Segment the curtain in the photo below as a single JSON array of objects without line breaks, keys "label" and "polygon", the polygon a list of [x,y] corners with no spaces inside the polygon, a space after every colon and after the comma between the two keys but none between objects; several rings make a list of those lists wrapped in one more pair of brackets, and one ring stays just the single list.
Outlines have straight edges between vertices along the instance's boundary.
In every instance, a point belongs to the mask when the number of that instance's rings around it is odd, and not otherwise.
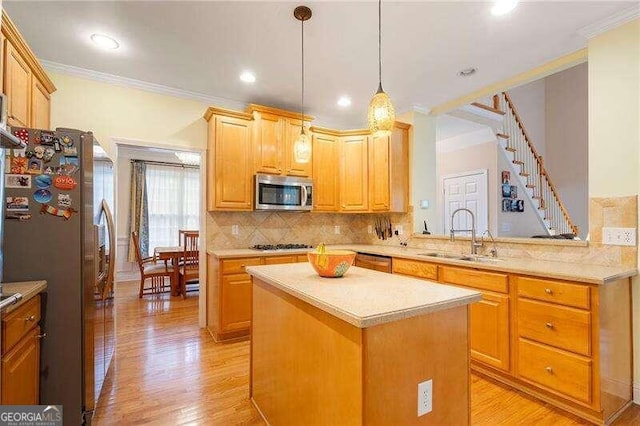
[{"label": "curtain", "polygon": [[198,168],[165,165],[147,164],[146,185],[148,197],[149,225],[149,249],[152,253],[156,246],[175,246],[180,245],[178,230],[182,229],[195,230],[199,229],[200,213],[200,173]]},{"label": "curtain", "polygon": [[[130,232],[138,232],[140,241],[140,251],[143,258],[149,256],[149,227],[148,204],[146,181],[147,165],[143,162],[134,161],[132,164],[131,185],[131,196],[129,220],[130,226]],[[130,262],[136,262],[135,246],[130,241],[128,260]]]}]

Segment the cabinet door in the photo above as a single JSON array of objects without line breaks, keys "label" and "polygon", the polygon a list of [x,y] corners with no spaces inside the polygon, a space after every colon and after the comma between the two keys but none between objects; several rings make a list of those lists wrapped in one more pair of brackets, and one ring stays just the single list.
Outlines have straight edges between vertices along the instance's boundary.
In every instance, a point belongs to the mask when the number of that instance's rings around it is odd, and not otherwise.
[{"label": "cabinet door", "polygon": [[213,124],[214,128],[209,130],[213,135],[209,147],[209,154],[214,153],[214,159],[209,158],[208,163],[214,165],[214,171],[213,176],[209,175],[209,188],[213,188],[215,193],[213,206],[209,203],[209,210],[221,209],[226,210],[252,210],[252,202],[253,172],[251,150],[251,121],[243,119],[223,116],[217,116],[209,122]]},{"label": "cabinet door", "polygon": [[373,211],[387,211],[390,209],[389,186],[390,183],[389,178],[390,137],[370,137],[368,170],[369,176],[369,195],[370,209]]},{"label": "cabinet door", "polygon": [[32,77],[31,98],[31,127],[39,129],[50,129],[50,95],[41,83],[34,77]]},{"label": "cabinet door", "polygon": [[251,323],[252,309],[252,281],[250,275],[244,273],[240,274],[231,274],[222,276],[221,288],[220,327],[222,333],[247,329],[249,329]]},{"label": "cabinet door", "polygon": [[338,165],[339,153],[338,138],[334,136],[322,134],[313,134],[312,139],[313,158],[312,156],[314,192],[313,197],[313,207],[315,211],[338,211],[339,207],[339,180]]},{"label": "cabinet door", "polygon": [[[287,119],[285,129],[286,146],[285,149],[285,169],[286,175],[293,176],[310,177],[312,170],[312,161],[305,163],[300,163],[295,161],[294,148],[294,144],[301,132],[302,120]],[[314,155],[313,148],[312,149],[312,159]]]},{"label": "cabinet door", "polygon": [[255,148],[254,152],[255,158],[255,171],[261,173],[275,174],[278,175],[283,174],[283,157],[284,143],[283,136],[285,120],[277,115],[265,113],[261,113],[258,119],[255,123]]},{"label": "cabinet door", "polygon": [[10,42],[6,39],[5,44],[5,58],[4,87],[8,100],[8,124],[12,126],[17,126],[26,127],[30,126],[30,111],[31,101],[30,97],[31,87],[31,70]]},{"label": "cabinet door", "polygon": [[342,138],[340,142],[340,203],[342,211],[368,211],[368,138],[365,134],[360,136],[350,136]]},{"label": "cabinet door", "polygon": [[40,340],[38,336],[40,332],[40,328],[36,327],[26,334],[14,348],[8,353],[2,357],[2,373],[1,400],[1,405],[35,405],[39,404],[39,371],[40,349]]},{"label": "cabinet door", "polygon": [[509,346],[509,296],[494,293],[482,292],[482,300],[471,305],[470,312],[471,356],[474,359],[503,370],[508,371],[510,367]]}]

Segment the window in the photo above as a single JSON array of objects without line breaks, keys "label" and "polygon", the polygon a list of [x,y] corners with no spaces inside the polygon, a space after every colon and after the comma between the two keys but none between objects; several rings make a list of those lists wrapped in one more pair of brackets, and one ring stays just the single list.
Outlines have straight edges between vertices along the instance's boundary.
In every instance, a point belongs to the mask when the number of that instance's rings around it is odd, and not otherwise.
[{"label": "window", "polygon": [[146,171],[146,178],[149,222],[149,253],[153,253],[155,248],[159,246],[174,246],[179,245],[178,229],[188,229],[195,230],[199,229],[200,213],[200,173],[198,168],[193,167],[171,166],[148,164]]},{"label": "window", "polygon": [[93,188],[94,198],[94,214],[96,215],[100,212],[100,208],[103,199],[105,199],[113,213],[114,205],[114,196],[113,165],[111,161],[107,160],[100,160],[96,159],[93,164],[94,168],[94,184]]}]

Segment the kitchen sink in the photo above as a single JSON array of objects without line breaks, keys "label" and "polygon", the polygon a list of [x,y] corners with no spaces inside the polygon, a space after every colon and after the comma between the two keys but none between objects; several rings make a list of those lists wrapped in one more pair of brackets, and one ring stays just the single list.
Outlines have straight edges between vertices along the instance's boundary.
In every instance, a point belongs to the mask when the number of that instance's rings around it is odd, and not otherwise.
[{"label": "kitchen sink", "polygon": [[452,259],[463,260],[466,256],[461,255],[457,255],[444,253],[439,253],[435,252],[433,253],[418,253],[418,255],[423,256]]},{"label": "kitchen sink", "polygon": [[467,261],[471,261],[485,263],[501,262],[504,259],[500,259],[491,257],[475,256],[463,255],[459,255],[444,253],[432,252],[434,253],[418,253],[418,255],[432,257],[450,259],[460,260]]}]

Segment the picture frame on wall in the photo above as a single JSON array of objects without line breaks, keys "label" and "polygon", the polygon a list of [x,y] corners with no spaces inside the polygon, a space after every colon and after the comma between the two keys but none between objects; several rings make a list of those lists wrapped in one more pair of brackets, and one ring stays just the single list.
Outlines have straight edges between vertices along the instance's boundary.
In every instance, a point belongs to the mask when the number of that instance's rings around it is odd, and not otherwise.
[{"label": "picture frame on wall", "polygon": [[517,211],[520,212],[524,212],[524,200],[520,199],[518,200],[517,201]]},{"label": "picture frame on wall", "polygon": [[511,199],[509,198],[503,198],[502,203],[502,212],[510,212],[511,210]]},{"label": "picture frame on wall", "polygon": [[517,186],[513,185],[511,185],[510,188],[510,197],[513,199],[517,199]]},{"label": "picture frame on wall", "polygon": [[507,183],[502,185],[502,196],[505,198],[510,198],[511,196],[511,186]]},{"label": "picture frame on wall", "polygon": [[510,211],[513,212],[518,212],[518,200],[514,199],[511,199],[510,206]]},{"label": "picture frame on wall", "polygon": [[503,170],[501,173],[502,184],[509,184],[510,182],[510,171]]}]

